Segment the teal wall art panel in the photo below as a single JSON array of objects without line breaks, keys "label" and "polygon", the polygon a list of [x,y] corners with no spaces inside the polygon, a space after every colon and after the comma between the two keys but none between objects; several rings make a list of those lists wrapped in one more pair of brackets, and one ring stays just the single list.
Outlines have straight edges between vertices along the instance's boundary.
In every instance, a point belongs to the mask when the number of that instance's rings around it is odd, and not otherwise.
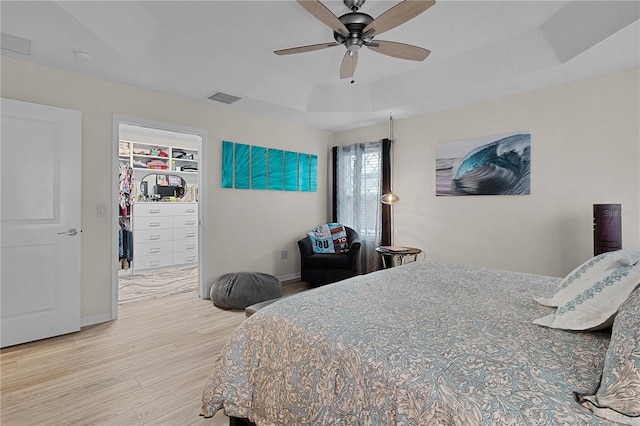
[{"label": "teal wall art panel", "polygon": [[221,187],[226,188],[286,191],[317,192],[317,177],[318,159],[317,155],[249,145],[226,141],[222,141],[222,156]]},{"label": "teal wall art panel", "polygon": [[250,146],[243,144],[235,144],[235,189],[250,189]]},{"label": "teal wall art panel", "polygon": [[309,183],[310,167],[309,154],[304,154],[300,153],[298,157],[298,187],[300,191],[305,192],[309,192]]},{"label": "teal wall art panel", "polygon": [[310,169],[309,186],[309,190],[312,192],[317,192],[317,156],[315,155],[310,155]]},{"label": "teal wall art panel", "polygon": [[298,191],[298,178],[297,174],[298,170],[298,152],[285,151],[285,164],[284,168],[285,174],[285,191]]},{"label": "teal wall art panel", "polygon": [[222,143],[222,177],[221,182],[222,188],[233,188],[233,151],[234,145],[232,142],[224,141]]},{"label": "teal wall art panel", "polygon": [[267,188],[267,149],[263,147],[253,146],[251,148],[251,189],[264,190]]},{"label": "teal wall art panel", "polygon": [[284,190],[284,150],[272,149],[270,148],[268,151],[268,190]]}]

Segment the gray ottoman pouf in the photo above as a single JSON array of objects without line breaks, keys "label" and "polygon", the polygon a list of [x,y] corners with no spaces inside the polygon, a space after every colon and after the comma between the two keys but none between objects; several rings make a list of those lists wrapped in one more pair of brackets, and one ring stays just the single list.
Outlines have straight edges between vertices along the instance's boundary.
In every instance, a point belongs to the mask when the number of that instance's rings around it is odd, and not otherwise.
[{"label": "gray ottoman pouf", "polygon": [[279,280],[275,277],[268,274],[252,272],[242,272],[226,274],[220,277],[212,284],[210,292],[210,298],[215,306],[230,309],[244,309],[249,306],[260,302],[281,297],[282,295],[282,286]]}]

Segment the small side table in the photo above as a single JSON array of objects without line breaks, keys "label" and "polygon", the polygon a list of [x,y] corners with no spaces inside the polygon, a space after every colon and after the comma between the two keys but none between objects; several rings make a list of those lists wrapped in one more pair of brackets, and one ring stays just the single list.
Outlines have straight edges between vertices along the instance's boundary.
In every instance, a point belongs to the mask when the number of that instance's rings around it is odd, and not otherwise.
[{"label": "small side table", "polygon": [[[409,247],[397,246],[380,246],[375,249],[381,256],[383,264],[383,268],[385,269],[404,264],[407,257],[412,256],[415,262],[417,259],[417,255],[421,253],[421,249]],[[388,264],[387,260],[391,261]]]}]

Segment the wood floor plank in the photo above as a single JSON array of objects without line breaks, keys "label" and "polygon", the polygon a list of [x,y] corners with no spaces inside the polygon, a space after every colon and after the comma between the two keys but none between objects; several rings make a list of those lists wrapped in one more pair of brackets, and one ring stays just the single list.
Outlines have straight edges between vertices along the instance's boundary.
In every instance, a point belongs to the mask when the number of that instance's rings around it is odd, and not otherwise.
[{"label": "wood floor plank", "polygon": [[[0,424],[5,426],[54,425],[87,425],[130,426],[154,425],[181,426],[194,425],[219,426],[228,425],[228,419],[220,412],[210,419],[199,418],[200,400],[205,381],[230,333],[246,318],[243,311],[218,309],[209,300],[199,300],[194,293],[189,292],[123,305],[119,308],[119,320],[83,328],[80,332],[7,348],[0,350]],[[307,284],[294,281],[283,285],[283,295],[308,290]]]}]

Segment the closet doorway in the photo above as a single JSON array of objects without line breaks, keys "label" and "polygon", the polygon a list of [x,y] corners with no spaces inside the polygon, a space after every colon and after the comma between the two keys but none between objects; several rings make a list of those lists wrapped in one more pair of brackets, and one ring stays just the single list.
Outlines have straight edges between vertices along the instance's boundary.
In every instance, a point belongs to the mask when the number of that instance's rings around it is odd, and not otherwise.
[{"label": "closet doorway", "polygon": [[116,179],[114,190],[115,221],[113,242],[115,267],[113,285],[112,317],[116,318],[119,305],[151,299],[182,292],[193,292],[194,297],[205,297],[204,273],[201,267],[204,249],[202,234],[203,212],[203,168],[205,131],[126,117],[114,117],[114,166]]}]

